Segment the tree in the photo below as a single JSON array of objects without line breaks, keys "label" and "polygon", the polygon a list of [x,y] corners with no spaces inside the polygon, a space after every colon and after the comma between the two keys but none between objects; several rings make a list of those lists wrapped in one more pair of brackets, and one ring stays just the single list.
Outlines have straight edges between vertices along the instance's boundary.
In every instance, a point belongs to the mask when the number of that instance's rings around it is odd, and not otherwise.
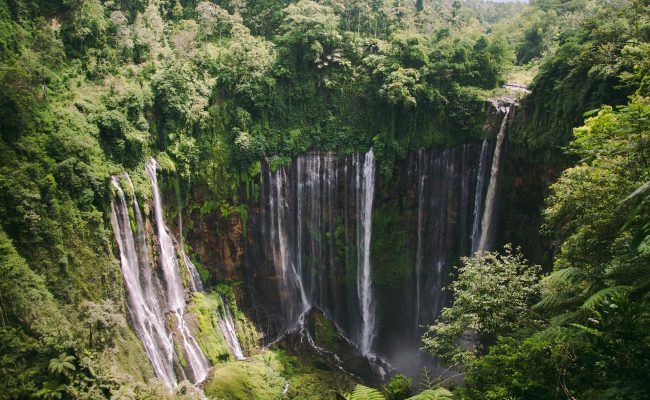
[{"label": "tree", "polygon": [[72,44],[81,50],[84,51],[87,46],[92,46],[101,45],[105,37],[105,33],[108,26],[108,21],[106,20],[104,7],[99,0],[68,0],[64,2],[72,9],[69,20],[64,27],[64,31]]},{"label": "tree", "polygon": [[417,105],[417,93],[420,86],[419,84],[420,74],[417,70],[409,68],[399,68],[392,72],[386,77],[385,82],[382,86],[379,92],[385,97],[389,104],[397,105],[398,104],[408,107]]},{"label": "tree", "polygon": [[136,62],[141,62],[150,58],[155,59],[165,47],[163,34],[164,30],[164,22],[157,7],[156,3],[151,2],[142,13],[138,12],[136,18],[133,30],[134,31],[135,43]]},{"label": "tree", "polygon": [[90,348],[101,348],[111,344],[113,339],[117,333],[117,328],[126,326],[126,321],[123,315],[118,312],[114,304],[111,300],[107,299],[98,304],[90,301],[86,301],[82,302],[81,307],[80,318],[85,325],[88,331],[88,343]]},{"label": "tree", "polygon": [[411,396],[413,388],[413,384],[412,380],[403,375],[399,374],[391,378],[388,384],[384,385],[383,392],[387,400],[404,400]]},{"label": "tree", "polygon": [[229,34],[230,29],[232,29],[233,23],[231,16],[228,12],[212,2],[202,1],[197,5],[196,10],[198,14],[198,20],[201,36],[208,37],[212,35],[216,32],[218,33],[219,39],[221,39],[223,33]]},{"label": "tree", "polygon": [[233,40],[229,41],[227,46],[219,51],[215,61],[215,74],[218,78],[218,82],[223,84],[231,90],[233,94],[240,96],[244,99],[255,101],[263,97],[266,88],[274,83],[271,77],[271,69],[275,62],[276,56],[273,44],[263,39],[252,36],[247,28],[240,24],[235,24],[233,28]]},{"label": "tree", "polygon": [[433,355],[458,364],[461,368],[469,366],[470,362],[485,350],[498,336],[516,334],[539,324],[530,308],[538,297],[540,267],[531,265],[519,253],[506,244],[503,255],[496,252],[478,252],[472,257],[464,257],[456,279],[450,286],[454,300],[451,306],[443,309],[440,316],[434,325],[430,326],[423,339],[424,345]]},{"label": "tree", "polygon": [[207,116],[208,95],[210,90],[210,81],[202,76],[201,72],[190,63],[175,60],[161,67],[152,78],[152,86],[155,102],[165,120],[171,124],[167,127],[172,131],[176,129],[185,130],[191,128],[193,124],[202,122]]},{"label": "tree", "polygon": [[320,5],[312,0],[300,0],[299,2],[288,6],[285,10],[286,16],[281,27],[283,33],[281,37],[282,42],[292,47],[303,60],[318,62],[322,56],[332,53],[340,44],[342,38],[337,29],[339,20],[330,7]]},{"label": "tree", "polygon": [[114,31],[113,39],[115,44],[118,49],[122,49],[126,54],[130,54],[134,47],[133,33],[126,17],[121,11],[113,11],[109,19]]},{"label": "tree", "polygon": [[466,393],[468,398],[499,399],[506,397],[544,400],[561,392],[565,398],[646,399],[649,388],[648,364],[650,317],[648,302],[648,290],[650,283],[648,241],[648,204],[640,197],[650,173],[645,158],[650,127],[650,100],[634,95],[628,104],[617,109],[607,106],[591,113],[584,125],[574,130],[575,139],[569,149],[581,162],[565,171],[552,186],[545,211],[546,229],[553,229],[560,246],[554,264],[554,272],[541,281],[540,300],[531,310],[546,322],[538,331],[501,334],[486,355],[472,362],[466,377]]}]

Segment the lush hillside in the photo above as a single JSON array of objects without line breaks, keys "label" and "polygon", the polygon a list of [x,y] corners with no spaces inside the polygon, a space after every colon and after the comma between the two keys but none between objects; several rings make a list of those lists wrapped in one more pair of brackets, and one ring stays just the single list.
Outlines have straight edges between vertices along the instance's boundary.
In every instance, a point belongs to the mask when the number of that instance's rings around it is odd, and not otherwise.
[{"label": "lush hillside", "polygon": [[[259,398],[388,397],[447,398],[452,381],[456,398],[625,398],[646,399],[649,381],[647,212],[650,22],[647,0],[496,3],[477,1],[276,0],[220,1],[170,0],[0,0],[0,398]],[[171,372],[182,382],[171,391],[163,383],[137,325],[132,283],[138,282],[162,303],[171,301],[166,264],[178,269],[178,300],[188,307],[158,314],[170,338]],[[498,202],[494,209],[516,208],[493,234],[491,251],[508,241],[541,243],[540,228],[552,257],[512,252],[471,255],[478,216],[471,203],[484,197],[510,199],[517,189],[523,199],[548,197],[543,214],[539,203]],[[426,369],[420,383],[399,375],[388,383],[377,381],[379,361],[358,346],[355,323],[376,307],[375,351],[391,359],[398,371],[417,377],[423,364],[442,374],[435,380]],[[189,382],[188,333],[211,370],[203,391]],[[506,135],[502,186],[480,183],[497,175],[478,160],[498,152],[498,135]],[[297,295],[323,312],[311,321],[286,305]],[[124,279],[129,243],[135,243],[131,260],[155,278]],[[406,369],[428,323],[424,343],[443,368],[419,351],[416,371]],[[528,268],[525,256],[554,267],[541,281],[538,268]],[[501,87],[508,80],[530,86],[531,94],[513,93]],[[454,344],[469,329],[476,334],[469,351]],[[362,265],[374,302],[360,295]],[[301,277],[281,291],[289,266]],[[448,365],[465,376],[463,383],[444,371]],[[262,347],[288,331],[292,333],[268,350]],[[523,214],[533,224],[516,233]],[[549,179],[570,165],[550,187]],[[521,165],[535,165],[529,177]],[[451,274],[447,266],[463,265]]]}]

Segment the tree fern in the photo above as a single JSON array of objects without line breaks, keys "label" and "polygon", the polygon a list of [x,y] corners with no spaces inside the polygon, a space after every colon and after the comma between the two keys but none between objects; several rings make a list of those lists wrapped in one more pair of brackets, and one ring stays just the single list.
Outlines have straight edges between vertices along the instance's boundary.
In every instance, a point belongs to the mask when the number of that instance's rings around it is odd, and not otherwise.
[{"label": "tree fern", "polygon": [[594,336],[598,336],[601,337],[603,336],[603,332],[596,330],[598,329],[591,328],[581,324],[573,323],[569,325],[579,330]]},{"label": "tree fern", "polygon": [[574,281],[580,277],[584,272],[583,270],[577,267],[568,267],[555,271],[543,279],[543,282],[549,283],[554,282],[570,282]]},{"label": "tree fern", "polygon": [[592,295],[583,303],[582,308],[585,309],[593,309],[604,304],[605,302],[610,300],[613,296],[621,295],[627,293],[633,289],[631,286],[623,285],[618,285],[602,289]]},{"label": "tree fern", "polygon": [[406,400],[449,400],[453,399],[453,394],[448,390],[444,388],[438,388],[436,389],[432,389],[426,390],[415,396],[409,398]]},{"label": "tree fern", "polygon": [[49,363],[49,370],[53,373],[62,374],[66,375],[70,371],[75,370],[75,366],[71,363],[75,360],[74,356],[67,355],[66,353],[62,353],[59,357],[51,359]]},{"label": "tree fern", "polygon": [[[544,309],[556,307],[574,298],[574,296],[562,290],[558,290],[557,288],[571,283],[580,280],[584,272],[582,269],[575,267],[568,267],[556,271],[543,279],[542,284],[548,289],[544,291],[542,299],[532,307],[535,309]],[[547,290],[554,287],[557,290]]]},{"label": "tree fern", "polygon": [[386,400],[385,396],[379,391],[375,389],[359,384],[357,384],[354,389],[352,393],[347,394],[343,395],[346,400]]}]

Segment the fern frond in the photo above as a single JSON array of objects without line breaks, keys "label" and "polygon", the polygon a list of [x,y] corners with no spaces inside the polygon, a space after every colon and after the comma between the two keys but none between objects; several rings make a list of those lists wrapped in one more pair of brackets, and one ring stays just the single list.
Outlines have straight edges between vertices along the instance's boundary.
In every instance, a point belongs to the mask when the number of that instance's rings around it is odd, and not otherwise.
[{"label": "fern frond", "polygon": [[622,203],[631,199],[637,197],[641,194],[649,190],[650,188],[650,181],[647,181],[640,186],[632,193],[620,202]]},{"label": "fern frond", "polygon": [[571,326],[582,331],[595,336],[601,336],[604,334],[603,333],[597,330],[580,324],[574,323],[570,324],[569,325]]},{"label": "fern frond", "polygon": [[558,292],[552,292],[554,293],[549,293],[544,296],[540,301],[532,306],[533,309],[544,309],[556,307],[567,302],[572,299],[564,293]]},{"label": "fern frond", "polygon": [[407,400],[453,400],[453,394],[448,390],[444,388],[438,388],[436,389],[432,389],[426,390],[415,396],[408,398]]},{"label": "fern frond", "polygon": [[565,340],[573,335],[572,331],[565,327],[559,326],[552,326],[535,334],[535,335],[540,341],[555,342],[561,342]]},{"label": "fern frond", "polygon": [[384,395],[379,391],[375,389],[359,384],[357,384],[354,389],[352,393],[347,394],[343,395],[346,400],[385,400]]},{"label": "fern frond", "polygon": [[633,289],[631,286],[623,285],[619,285],[602,289],[589,297],[583,304],[580,308],[587,309],[593,309],[599,306],[603,305],[603,303],[609,300],[613,297],[617,295],[621,295],[627,293]]},{"label": "fern frond", "polygon": [[565,324],[572,320],[575,320],[576,314],[573,312],[566,312],[561,314],[554,316],[549,319],[549,325],[552,326],[560,326]]},{"label": "fern frond", "polygon": [[581,268],[575,267],[568,267],[555,271],[543,279],[543,281],[548,283],[553,282],[571,282],[576,280],[585,272]]}]

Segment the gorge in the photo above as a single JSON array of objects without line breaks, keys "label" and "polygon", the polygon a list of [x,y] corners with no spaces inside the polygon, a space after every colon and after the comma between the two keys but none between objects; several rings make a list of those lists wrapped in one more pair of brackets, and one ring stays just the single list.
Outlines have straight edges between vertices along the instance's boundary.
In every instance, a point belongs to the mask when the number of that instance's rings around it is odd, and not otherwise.
[{"label": "gorge", "polygon": [[[311,307],[315,307],[334,323],[363,356],[374,358],[379,357],[400,370],[411,369],[399,364],[405,355],[418,359],[422,327],[432,323],[447,302],[445,289],[451,278],[451,265],[460,256],[471,255],[473,250],[487,250],[495,230],[491,225],[495,218],[499,172],[510,111],[509,105],[495,108],[495,118],[501,118],[495,141],[486,139],[481,143],[469,143],[450,148],[422,150],[412,153],[398,171],[404,175],[393,178],[402,183],[380,182],[383,192],[375,193],[377,176],[373,151],[340,157],[333,153],[309,153],[273,170],[269,160],[262,160],[259,178],[259,196],[250,200],[246,235],[245,264],[250,281],[246,282],[253,307],[264,312],[256,324],[263,328],[267,343],[274,342],[299,325]],[[113,182],[118,194],[114,208],[114,228],[120,249],[131,310],[146,310],[152,320],[133,313],[131,323],[145,346],[158,376],[172,386],[178,381],[173,371],[177,371],[197,382],[204,380],[208,365],[184,317],[186,306],[181,270],[184,265],[188,292],[201,291],[203,286],[194,266],[180,242],[175,246],[167,231],[156,172],[156,163],[153,159],[145,166],[152,185],[156,231],[152,239],[157,245],[157,258],[162,276],[152,281],[147,249],[132,244],[129,214],[123,192],[115,176]],[[389,291],[373,283],[373,267],[384,271],[391,268],[382,258],[371,256],[374,249],[400,251],[413,263],[402,272],[401,289]],[[404,232],[404,243],[373,243],[373,219],[383,219],[382,210],[393,206],[391,197],[401,196],[393,189],[406,194],[398,200],[405,202],[396,226],[388,228]],[[244,357],[227,304],[219,313],[219,326],[236,360]],[[143,224],[137,200],[133,194],[133,213],[140,246],[146,243]],[[162,316],[170,312],[176,320],[173,332],[168,331]],[[180,341],[181,354],[174,353],[173,339]],[[165,345],[156,345],[151,337],[154,332]],[[155,286],[159,292],[164,286],[164,295],[157,299]],[[388,232],[379,230],[374,237],[386,236]],[[133,276],[135,265],[143,277]],[[179,359],[187,360],[185,368],[179,366]],[[144,280],[145,287],[130,282]],[[179,212],[179,229],[182,233],[182,218]]]},{"label": "gorge", "polygon": [[647,400],[650,392],[650,162],[650,50],[650,7],[647,0],[516,1],[512,0],[0,0],[0,400],[148,400],[288,400],[548,400]]}]

